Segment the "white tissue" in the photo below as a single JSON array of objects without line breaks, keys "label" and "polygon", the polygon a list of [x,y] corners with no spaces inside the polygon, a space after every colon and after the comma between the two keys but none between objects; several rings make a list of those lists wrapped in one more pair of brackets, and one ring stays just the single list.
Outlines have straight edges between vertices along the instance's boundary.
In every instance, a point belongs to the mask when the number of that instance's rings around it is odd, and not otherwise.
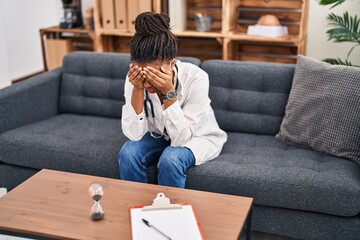
[{"label": "white tissue", "polygon": [[264,36],[271,37],[276,37],[286,35],[288,35],[288,28],[285,26],[269,26],[255,25],[251,25],[248,27],[247,34],[250,35]]}]

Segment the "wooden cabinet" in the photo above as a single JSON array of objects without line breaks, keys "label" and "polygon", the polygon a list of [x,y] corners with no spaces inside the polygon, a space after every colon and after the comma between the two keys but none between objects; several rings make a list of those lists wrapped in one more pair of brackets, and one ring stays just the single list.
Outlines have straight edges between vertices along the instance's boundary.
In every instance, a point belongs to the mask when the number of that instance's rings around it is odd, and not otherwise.
[{"label": "wooden cabinet", "polygon": [[70,51],[93,51],[98,48],[94,45],[94,33],[92,30],[88,29],[72,28],[74,29],[63,29],[56,26],[52,26],[54,27],[43,28],[39,30],[40,36],[44,67],[44,70],[47,71],[61,66],[63,57]]},{"label": "wooden cabinet", "polygon": [[[305,54],[308,10],[309,0],[187,0],[187,26],[185,31],[178,32],[174,32],[179,41],[179,56],[194,56],[202,60],[211,59],[264,61],[271,62],[295,63],[297,54]],[[94,39],[96,48],[95,50],[99,52],[109,51],[116,52],[129,52],[129,48],[130,40],[134,33],[131,28],[123,29],[110,29],[105,27],[101,20],[101,0],[95,0],[94,12],[95,24],[95,35]],[[253,36],[246,34],[248,26],[256,23],[260,16],[266,14],[273,14],[279,19],[281,24],[288,27],[289,35],[278,37],[267,37]],[[195,27],[194,14],[199,12],[212,16],[211,28],[211,32],[197,32]],[[165,1],[159,0],[152,0],[151,5],[152,11],[160,13]]]}]

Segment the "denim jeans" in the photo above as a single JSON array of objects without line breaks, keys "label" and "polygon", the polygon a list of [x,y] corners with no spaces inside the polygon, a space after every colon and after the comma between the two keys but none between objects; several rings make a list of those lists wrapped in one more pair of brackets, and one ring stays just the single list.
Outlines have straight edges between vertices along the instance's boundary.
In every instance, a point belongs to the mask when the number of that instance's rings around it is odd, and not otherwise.
[{"label": "denim jeans", "polygon": [[185,187],[186,175],[185,173],[187,169],[195,164],[195,158],[191,150],[185,147],[174,147],[170,146],[170,141],[167,141],[163,138],[154,138],[148,132],[140,141],[127,141],[120,150],[118,158],[120,175],[122,180],[126,180],[140,182],[148,182],[147,175],[147,168],[153,164],[157,164],[158,170],[158,184],[161,185],[183,188]]}]

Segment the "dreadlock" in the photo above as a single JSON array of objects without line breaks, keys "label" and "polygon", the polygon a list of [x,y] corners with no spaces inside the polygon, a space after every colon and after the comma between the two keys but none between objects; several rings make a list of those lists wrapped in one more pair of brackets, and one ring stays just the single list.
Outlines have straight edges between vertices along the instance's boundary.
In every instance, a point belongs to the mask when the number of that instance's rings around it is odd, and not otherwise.
[{"label": "dreadlock", "polygon": [[177,51],[177,40],[175,35],[171,32],[170,25],[170,18],[166,14],[162,13],[159,14],[150,12],[144,12],[137,16],[135,23],[135,28],[136,32],[131,41],[131,60],[134,61],[144,63],[158,61],[164,62],[165,61],[171,60],[176,57]]}]

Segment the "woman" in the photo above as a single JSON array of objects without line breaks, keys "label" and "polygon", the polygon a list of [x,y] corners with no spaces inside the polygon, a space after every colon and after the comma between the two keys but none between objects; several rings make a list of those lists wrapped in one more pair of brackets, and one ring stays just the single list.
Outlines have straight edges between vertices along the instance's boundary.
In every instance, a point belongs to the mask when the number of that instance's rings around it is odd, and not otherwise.
[{"label": "woman", "polygon": [[131,58],[132,62],[125,83],[125,104],[122,111],[122,131],[130,140],[125,143],[121,149],[118,158],[121,179],[140,182],[147,182],[147,169],[150,165],[157,164],[158,170],[158,184],[163,185],[184,188],[186,179],[186,170],[193,165],[198,165],[217,157],[220,153],[223,145],[227,139],[226,133],[220,129],[217,123],[208,97],[209,85],[208,75],[198,67],[189,63],[183,63],[175,59],[177,52],[177,39],[170,30],[169,24],[170,20],[167,15],[147,12],[139,15],[135,21],[136,32],[131,42]]}]

